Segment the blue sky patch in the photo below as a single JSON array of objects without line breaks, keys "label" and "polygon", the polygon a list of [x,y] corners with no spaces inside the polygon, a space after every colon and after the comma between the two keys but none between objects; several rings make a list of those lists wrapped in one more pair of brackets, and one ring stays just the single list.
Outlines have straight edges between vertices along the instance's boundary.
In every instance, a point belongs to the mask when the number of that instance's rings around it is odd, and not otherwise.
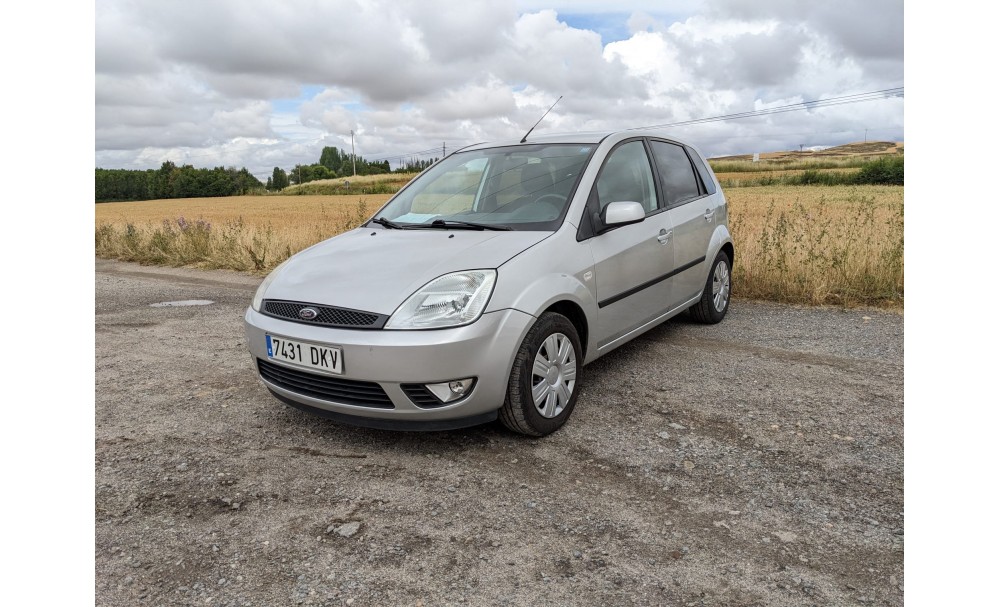
[{"label": "blue sky patch", "polygon": [[603,44],[627,39],[631,36],[627,24],[631,13],[574,14],[560,14],[557,18],[573,28],[596,31],[601,37]]},{"label": "blue sky patch", "polygon": [[300,89],[300,95],[296,98],[274,99],[271,101],[273,109],[276,113],[296,112],[303,103],[311,99],[324,90],[324,86],[314,85],[303,85]]}]

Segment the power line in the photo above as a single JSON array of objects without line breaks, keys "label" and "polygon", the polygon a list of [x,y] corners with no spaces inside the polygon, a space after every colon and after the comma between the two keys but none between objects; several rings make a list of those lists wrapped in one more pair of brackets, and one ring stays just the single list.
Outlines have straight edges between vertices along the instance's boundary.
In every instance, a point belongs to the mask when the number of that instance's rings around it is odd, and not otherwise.
[{"label": "power line", "polygon": [[[657,129],[717,122],[829,107],[904,96],[904,87],[895,87],[881,90],[800,102],[791,104],[735,113],[625,129],[626,130]],[[283,141],[272,143],[253,143],[240,146],[229,146],[215,152],[193,154],[182,152],[183,161],[192,158],[214,157],[220,159],[228,153],[237,152],[260,146],[282,145]],[[413,152],[374,155],[367,159],[369,162],[382,161],[401,161],[411,158],[435,154],[440,150],[444,156],[444,143],[441,148],[435,147]],[[460,148],[463,142],[453,142],[456,148]],[[320,139],[305,145],[313,145],[324,139]],[[759,137],[768,135],[756,134],[751,137]]]},{"label": "power line", "polygon": [[[433,154],[440,152],[444,153],[445,149],[445,145],[442,145],[415,152],[388,154],[379,154],[371,156],[372,161],[384,160],[405,159],[414,156],[419,156]],[[461,141],[452,141],[442,142],[446,144],[451,143],[455,147],[461,147]]]},{"label": "power line", "polygon": [[903,97],[904,86],[894,88],[803,102],[730,114],[693,119],[669,123],[630,128],[624,130],[637,130],[656,129],[707,123],[768,115],[863,102],[894,97]]}]

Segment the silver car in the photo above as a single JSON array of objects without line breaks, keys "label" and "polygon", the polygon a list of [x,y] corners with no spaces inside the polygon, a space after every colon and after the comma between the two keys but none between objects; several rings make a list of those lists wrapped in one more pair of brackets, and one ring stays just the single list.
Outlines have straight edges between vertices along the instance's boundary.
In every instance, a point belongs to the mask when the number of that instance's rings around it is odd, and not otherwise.
[{"label": "silver car", "polygon": [[718,323],[728,311],[734,254],[724,194],[704,158],[692,147],[653,130],[537,136],[528,142],[478,144],[459,150],[430,167],[401,190],[363,226],[312,246],[288,259],[263,281],[245,315],[246,336],[253,363],[267,389],[287,404],[343,422],[376,428],[440,430],[475,425],[499,419],[511,430],[534,436],[547,435],[562,426],[574,410],[584,366],[684,310],[704,323]]}]

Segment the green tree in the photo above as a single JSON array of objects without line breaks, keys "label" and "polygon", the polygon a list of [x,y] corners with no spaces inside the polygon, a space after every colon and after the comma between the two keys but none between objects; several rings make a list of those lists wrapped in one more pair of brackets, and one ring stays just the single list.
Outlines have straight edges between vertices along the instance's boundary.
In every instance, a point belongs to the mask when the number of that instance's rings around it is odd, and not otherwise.
[{"label": "green tree", "polygon": [[339,170],[343,161],[342,158],[342,153],[336,148],[328,146],[323,148],[320,157],[319,164],[325,167],[335,173]]},{"label": "green tree", "polygon": [[289,179],[287,173],[279,167],[274,167],[271,179],[273,190],[280,191],[289,185]]}]

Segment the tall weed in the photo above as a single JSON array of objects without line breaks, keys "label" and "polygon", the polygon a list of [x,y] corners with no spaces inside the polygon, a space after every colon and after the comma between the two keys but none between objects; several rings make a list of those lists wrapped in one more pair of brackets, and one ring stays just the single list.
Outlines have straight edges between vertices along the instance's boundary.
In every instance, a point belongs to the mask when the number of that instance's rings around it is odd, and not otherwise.
[{"label": "tall weed", "polygon": [[895,188],[856,187],[836,190],[829,196],[804,188],[762,188],[755,192],[750,188],[728,192],[732,232],[736,247],[736,262],[734,266],[734,293],[745,297],[797,303],[901,307],[903,302],[903,207],[901,190],[898,197],[893,195]]},{"label": "tall weed", "polygon": [[269,223],[258,225],[249,224],[241,217],[226,221],[220,227],[201,219],[189,221],[183,217],[154,224],[137,225],[129,222],[123,224],[103,223],[95,227],[95,248],[98,256],[155,265],[182,266],[228,269],[258,273],[266,273],[296,252],[311,244],[356,227],[368,218],[369,209],[366,201],[361,198],[354,207],[331,216],[322,207],[318,215],[312,238],[304,242],[290,243],[286,233],[279,232]]}]

